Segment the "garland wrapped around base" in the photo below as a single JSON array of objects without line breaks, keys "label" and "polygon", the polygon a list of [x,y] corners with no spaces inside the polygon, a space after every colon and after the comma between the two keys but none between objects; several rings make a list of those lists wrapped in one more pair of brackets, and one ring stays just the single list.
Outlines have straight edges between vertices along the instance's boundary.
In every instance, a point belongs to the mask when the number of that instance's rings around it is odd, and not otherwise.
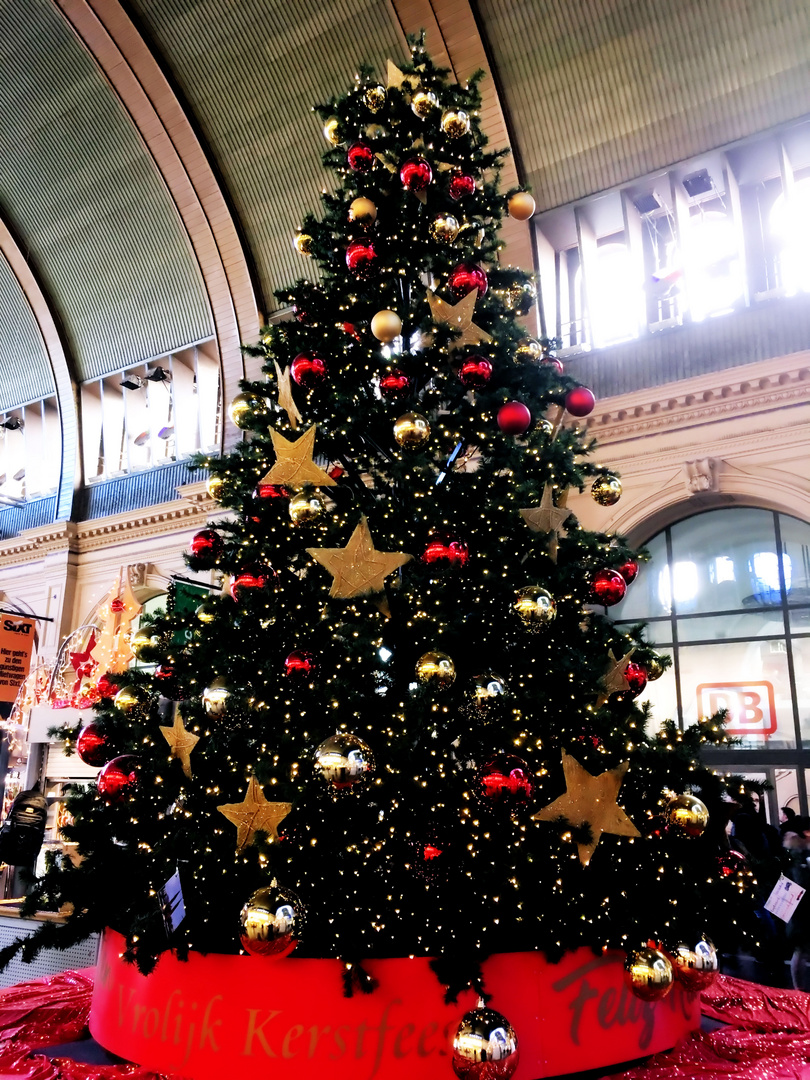
[{"label": "garland wrapped around base", "polygon": [[[474,993],[466,992],[449,1005],[425,957],[370,961],[364,966],[379,984],[373,993],[343,997],[340,961],[193,954],[186,963],[164,953],[153,973],[145,977],[123,960],[124,938],[108,930],[102,940],[89,1028],[99,1043],[113,1053],[163,1074],[176,1073],[193,1080],[217,1080],[237,1074],[242,1080],[375,1080],[453,1080],[452,1041],[462,1015],[478,1004]],[[490,1006],[507,1017],[518,1035],[520,1060],[514,1080],[530,1080],[614,1065],[670,1048],[700,1023],[699,997],[676,986],[668,997],[655,1004],[637,1000],[623,984],[623,953],[598,956],[580,949],[553,966],[538,952],[493,955],[483,966]]]}]

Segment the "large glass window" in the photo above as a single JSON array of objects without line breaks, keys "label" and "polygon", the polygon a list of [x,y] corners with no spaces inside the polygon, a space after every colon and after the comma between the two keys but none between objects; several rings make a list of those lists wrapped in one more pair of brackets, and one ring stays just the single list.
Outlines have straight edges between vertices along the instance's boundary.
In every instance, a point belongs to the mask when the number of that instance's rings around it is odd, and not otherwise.
[{"label": "large glass window", "polygon": [[56,399],[51,396],[46,398],[0,413],[0,505],[17,503],[33,497],[41,497],[53,493],[59,485],[61,461],[61,428]]}]

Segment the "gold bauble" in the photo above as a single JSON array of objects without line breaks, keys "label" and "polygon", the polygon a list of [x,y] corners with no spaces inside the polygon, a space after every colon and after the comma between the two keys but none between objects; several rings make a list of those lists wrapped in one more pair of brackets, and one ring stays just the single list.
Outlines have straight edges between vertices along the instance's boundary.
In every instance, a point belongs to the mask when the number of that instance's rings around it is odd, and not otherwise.
[{"label": "gold bauble", "polygon": [[480,674],[473,676],[469,692],[473,705],[480,710],[485,711],[506,692],[505,682],[502,676],[493,671],[487,671]]},{"label": "gold bauble", "polygon": [[706,805],[698,798],[691,794],[681,794],[670,799],[667,804],[665,814],[667,823],[675,829],[691,837],[698,837],[704,832],[709,819],[709,814]]},{"label": "gold bauble", "polygon": [[718,955],[715,946],[708,938],[702,937],[693,948],[682,942],[667,951],[676,979],[687,991],[699,992],[709,987],[715,979],[719,969]]},{"label": "gold bauble", "polygon": [[254,892],[242,908],[239,919],[240,925],[240,943],[249,954],[265,957],[283,957],[292,952],[300,940],[305,918],[305,908],[298,896],[291,890],[280,887],[275,882]]},{"label": "gold bauble", "polygon": [[518,192],[511,196],[508,201],[507,206],[509,216],[517,220],[522,221],[528,220],[535,212],[536,206],[535,201],[531,195],[527,192]]},{"label": "gold bauble", "polygon": [[324,498],[319,491],[315,490],[296,492],[290,499],[288,504],[290,517],[294,525],[301,526],[314,523],[324,514],[326,507]]},{"label": "gold bauble", "polygon": [[145,688],[137,686],[126,686],[119,690],[116,694],[113,700],[113,704],[124,713],[129,713],[135,710],[143,707],[147,704],[149,696],[148,692]]},{"label": "gold bauble", "polygon": [[519,617],[529,630],[534,631],[541,630],[550,624],[556,616],[556,604],[551,594],[544,588],[534,585],[518,589],[513,607]]},{"label": "gold bauble", "polygon": [[458,220],[452,215],[443,213],[436,216],[430,224],[429,229],[430,234],[433,239],[438,242],[450,244],[455,240],[459,232],[460,226]]},{"label": "gold bauble", "polygon": [[334,146],[338,146],[342,140],[339,131],[340,122],[338,117],[334,116],[327,120],[323,128],[323,132],[325,139]]},{"label": "gold bauble", "polygon": [[440,124],[442,131],[451,138],[459,138],[469,134],[471,127],[471,123],[469,115],[465,111],[458,109],[448,109],[443,113]]},{"label": "gold bauble", "polygon": [[247,429],[254,417],[266,415],[268,411],[266,400],[251,393],[244,392],[237,395],[229,405],[229,415],[234,424],[241,429]]},{"label": "gold bauble", "polygon": [[660,1000],[670,992],[674,979],[674,975],[672,965],[664,953],[654,948],[643,947],[629,952],[624,964],[625,983],[635,996],[643,1001],[650,1002]]},{"label": "gold bauble", "polygon": [[664,668],[658,657],[654,656],[644,662],[643,666],[647,674],[648,682],[658,680],[664,673]]},{"label": "gold bauble", "polygon": [[294,245],[297,251],[302,255],[307,256],[311,256],[312,236],[303,232],[299,232],[295,234],[294,241]]},{"label": "gold bauble", "polygon": [[364,91],[363,96],[364,103],[371,113],[376,113],[382,109],[386,102],[386,91],[384,87],[380,85],[368,86]]},{"label": "gold bauble", "polygon": [[373,336],[382,343],[389,344],[402,333],[402,321],[396,312],[387,309],[377,312],[373,317],[370,325]]},{"label": "gold bauble", "polygon": [[394,435],[397,442],[402,448],[413,449],[421,447],[429,440],[431,431],[430,425],[426,417],[418,413],[413,412],[402,415],[394,424]]},{"label": "gold bauble", "polygon": [[535,431],[547,438],[551,437],[554,431],[554,425],[548,419],[540,419],[535,425]]},{"label": "gold bauble", "polygon": [[210,624],[215,620],[217,612],[216,606],[210,601],[205,601],[195,609],[195,616],[200,622],[206,625]]},{"label": "gold bauble", "polygon": [[160,636],[149,626],[144,626],[140,628],[131,636],[129,644],[132,651],[136,657],[140,657],[144,649],[160,646]]},{"label": "gold bauble", "polygon": [[347,790],[366,780],[375,769],[374,755],[369,746],[359,737],[351,733],[339,732],[316,747],[314,758],[316,769],[334,791]]},{"label": "gold bauble", "polygon": [[506,302],[507,306],[519,315],[527,315],[537,299],[536,287],[533,281],[513,282],[508,288]]},{"label": "gold bauble", "polygon": [[600,506],[611,506],[618,502],[622,493],[622,485],[618,476],[605,472],[594,478],[591,488],[591,496]]},{"label": "gold bauble", "polygon": [[434,108],[438,107],[439,101],[438,96],[432,91],[427,91],[420,89],[415,92],[411,101],[411,107],[416,116],[422,119],[426,119],[430,114]]},{"label": "gold bauble", "polygon": [[223,676],[217,676],[203,692],[202,698],[206,714],[212,717],[221,717],[226,713],[232,692],[227,679]]},{"label": "gold bauble", "polygon": [[365,197],[358,197],[350,203],[348,216],[350,222],[358,224],[364,227],[368,227],[375,222],[377,215],[377,208],[373,201]]},{"label": "gold bauble", "polygon": [[421,684],[436,689],[444,689],[452,685],[456,676],[455,665],[451,657],[443,652],[435,651],[429,651],[421,656],[417,661],[415,671],[417,679]]},{"label": "gold bauble", "polygon": [[211,474],[206,481],[206,488],[210,497],[218,501],[222,494],[224,487],[224,479],[217,474]]},{"label": "gold bauble", "polygon": [[543,355],[543,347],[540,342],[532,338],[524,338],[518,344],[515,355],[515,359],[519,361],[538,361]]}]

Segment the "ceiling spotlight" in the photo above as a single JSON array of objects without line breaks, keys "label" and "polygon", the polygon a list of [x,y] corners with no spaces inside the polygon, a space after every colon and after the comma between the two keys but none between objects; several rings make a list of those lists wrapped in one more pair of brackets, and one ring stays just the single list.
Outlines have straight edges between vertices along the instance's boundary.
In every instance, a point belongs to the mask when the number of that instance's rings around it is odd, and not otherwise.
[{"label": "ceiling spotlight", "polygon": [[708,193],[714,191],[714,185],[708,170],[704,169],[683,178],[682,184],[690,198],[694,198]]},{"label": "ceiling spotlight", "polygon": [[135,390],[140,389],[143,385],[143,379],[137,375],[125,375],[120,384],[124,388],[128,390]]},{"label": "ceiling spotlight", "polygon": [[145,380],[152,382],[166,382],[171,381],[171,373],[162,367],[156,366],[155,368],[148,370],[145,376]]},{"label": "ceiling spotlight", "polygon": [[23,430],[24,426],[24,421],[21,417],[12,415],[0,423],[0,427],[12,431]]}]

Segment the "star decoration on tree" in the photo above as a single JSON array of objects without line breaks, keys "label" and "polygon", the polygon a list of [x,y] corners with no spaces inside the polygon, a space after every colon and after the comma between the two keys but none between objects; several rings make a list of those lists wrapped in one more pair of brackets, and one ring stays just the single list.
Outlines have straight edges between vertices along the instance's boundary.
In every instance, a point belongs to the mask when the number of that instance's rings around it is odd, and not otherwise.
[{"label": "star decoration on tree", "polygon": [[641,835],[624,810],[617,805],[618,793],[630,762],[625,762],[594,777],[572,756],[562,751],[562,761],[566,784],[566,793],[532,816],[535,821],[552,821],[562,818],[575,828],[588,824],[592,834],[591,843],[577,843],[579,859],[582,865],[588,865],[603,833],[635,837]]},{"label": "star decoration on tree", "polygon": [[277,460],[260,482],[262,484],[293,487],[302,487],[306,485],[321,486],[334,486],[336,481],[312,461],[317,426],[313,424],[298,440],[290,441],[274,429],[269,429]]},{"label": "star decoration on tree", "polygon": [[171,756],[176,758],[180,761],[183,772],[188,778],[192,777],[190,758],[191,753],[199,741],[199,737],[188,731],[184,726],[183,720],[180,714],[179,704],[175,703],[173,722],[173,726],[160,726],[160,730],[169,744]]},{"label": "star decoration on tree", "polygon": [[553,490],[551,484],[545,484],[539,507],[526,508],[519,511],[532,532],[542,532],[551,534],[549,540],[549,553],[553,561],[556,562],[559,537],[564,530],[563,524],[572,512],[563,505],[567,497],[567,491],[560,496],[560,506],[555,506],[553,500]]},{"label": "star decoration on tree", "polygon": [[96,644],[92,651],[92,658],[98,665],[94,673],[96,681],[109,670],[124,671],[134,655],[129,646],[129,641],[132,623],[142,609],[133,592],[129,574],[129,567],[122,567],[105,602],[98,610],[98,616],[103,622]]},{"label": "star decoration on tree", "polygon": [[600,680],[605,692],[598,697],[597,707],[604,705],[612,693],[617,693],[629,690],[630,685],[626,677],[626,669],[635,650],[635,645],[618,660],[611,649],[608,653],[610,662]]},{"label": "star decoration on tree", "polygon": [[475,287],[459,303],[452,305],[438,296],[431,290],[427,290],[427,298],[434,323],[448,325],[462,331],[461,335],[450,342],[448,347],[451,352],[462,347],[491,342],[492,337],[472,322],[478,291]]},{"label": "star decoration on tree", "polygon": [[390,59],[387,62],[387,89],[396,88],[408,93],[414,86],[418,85],[419,77],[415,75],[403,73]]},{"label": "star decoration on tree", "polygon": [[289,365],[282,371],[278,362],[274,361],[278,387],[277,399],[279,407],[286,412],[291,426],[295,430],[303,418],[292,396],[290,370]]},{"label": "star decoration on tree", "polygon": [[366,518],[364,515],[352,534],[345,548],[326,549],[308,548],[307,553],[328,570],[334,579],[330,591],[331,597],[347,599],[384,591],[384,578],[413,558],[410,554],[376,551]]},{"label": "star decoration on tree", "polygon": [[222,804],[216,808],[233,824],[237,826],[237,852],[241,851],[252,842],[256,831],[266,832],[273,840],[278,840],[278,827],[281,822],[291,811],[293,804],[285,802],[272,802],[266,799],[261,786],[255,776],[251,776],[245,798],[240,804]]}]

